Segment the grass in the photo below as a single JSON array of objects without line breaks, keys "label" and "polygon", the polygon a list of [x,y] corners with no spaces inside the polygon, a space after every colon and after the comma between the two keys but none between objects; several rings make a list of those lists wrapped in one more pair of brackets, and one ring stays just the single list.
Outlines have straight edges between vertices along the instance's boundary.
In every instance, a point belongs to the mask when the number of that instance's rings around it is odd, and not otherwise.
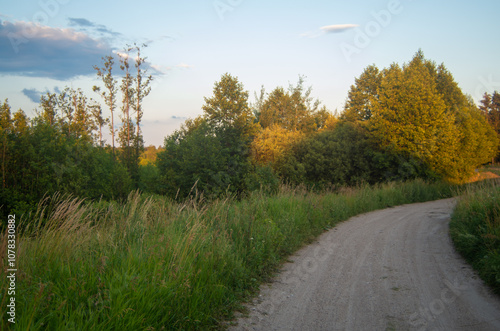
[{"label": "grass", "polygon": [[[173,330],[220,329],[245,300],[255,294],[259,284],[269,279],[290,254],[336,224],[358,214],[401,204],[433,200],[452,196],[454,189],[446,184],[414,181],[406,183],[347,188],[335,193],[314,193],[283,186],[277,194],[271,196],[256,192],[241,200],[230,197],[207,203],[199,196],[183,203],[178,203],[164,197],[142,195],[136,192],[130,194],[126,203],[88,202],[65,196],[56,195],[41,202],[36,213],[21,219],[22,230],[17,240],[16,330]],[[1,311],[7,306],[7,277],[3,273],[0,277]],[[0,253],[5,257],[6,237],[1,236]],[[3,311],[1,330],[10,328]],[[1,260],[1,272],[6,271],[5,260]]]},{"label": "grass", "polygon": [[477,186],[466,191],[460,199],[452,216],[452,220],[450,223],[450,233],[453,241],[456,248],[462,255],[478,272],[480,277],[491,287],[494,292],[500,294],[500,181],[498,180],[484,182]]}]

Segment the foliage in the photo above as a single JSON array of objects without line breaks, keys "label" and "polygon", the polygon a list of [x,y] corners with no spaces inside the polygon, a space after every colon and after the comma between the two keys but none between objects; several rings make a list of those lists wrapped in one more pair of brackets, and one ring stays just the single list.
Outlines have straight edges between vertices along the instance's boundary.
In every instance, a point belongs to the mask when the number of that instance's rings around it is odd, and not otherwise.
[{"label": "foliage", "polygon": [[251,148],[252,160],[259,164],[268,164],[275,165],[278,160],[295,144],[304,138],[305,134],[301,131],[296,131],[288,130],[280,126],[274,124],[271,126],[263,129],[259,131],[252,142]]},{"label": "foliage", "polygon": [[379,70],[375,65],[369,65],[359,77],[355,79],[355,84],[350,87],[342,118],[350,122],[366,121],[371,118],[372,112],[373,104],[378,98],[378,89],[381,83],[382,75]]},{"label": "foliage", "polygon": [[[146,196],[133,192],[124,203],[102,201],[90,203],[60,195],[52,197],[39,204],[37,211],[18,220],[20,227],[26,229],[18,235],[18,246],[23,248],[17,256],[19,276],[16,280],[16,329],[85,330],[134,329],[203,330],[220,328],[233,311],[241,307],[240,303],[257,290],[261,282],[267,280],[292,253],[335,224],[357,214],[394,205],[440,198],[450,196],[450,186],[439,184],[428,185],[421,181],[411,183],[352,189],[343,194],[315,194],[282,188],[276,195],[270,196],[257,192],[240,201],[230,197],[207,204],[190,199],[181,205],[161,196]],[[6,294],[9,283],[5,273],[7,269],[2,263],[0,267],[0,293]],[[0,253],[5,256],[8,236],[0,235]],[[8,329],[6,319],[2,318],[0,328]]]},{"label": "foliage", "polygon": [[452,161],[458,151],[457,131],[454,126],[454,117],[446,111],[445,103],[439,95],[433,78],[420,57],[416,57],[405,69],[395,65],[384,71],[384,76],[378,91],[379,99],[374,103],[369,125],[369,129],[376,141],[382,146],[401,154],[420,159],[432,169],[446,177],[453,166]]},{"label": "foliage", "polygon": [[[2,109],[9,109],[9,111],[2,111],[3,117],[1,134],[2,152],[2,191],[0,195],[1,216],[15,212],[21,214],[33,208],[44,195],[59,192],[66,192],[80,197],[114,199],[125,198],[131,188],[130,178],[126,170],[121,164],[116,162],[108,150],[101,148],[96,148],[89,139],[89,135],[80,133],[90,132],[91,128],[83,126],[80,131],[77,126],[73,126],[74,130],[70,130],[70,124],[67,120],[67,116],[59,117],[62,112],[53,112],[54,116],[50,120],[43,114],[30,121],[22,111],[15,112],[13,119],[9,116],[10,108],[5,101]],[[77,121],[73,121],[71,125],[76,125]]]},{"label": "foliage", "polygon": [[144,166],[150,164],[154,164],[155,163],[157,158],[157,154],[162,151],[164,150],[161,146],[158,148],[153,145],[149,145],[151,146],[146,147],[142,153],[139,159],[139,165]]},{"label": "foliage", "polygon": [[264,129],[275,126],[291,131],[300,131],[306,133],[316,131],[324,126],[329,114],[325,107],[319,109],[320,103],[319,99],[314,101],[311,96],[312,88],[304,89],[304,78],[300,77],[296,86],[290,85],[287,91],[282,87],[277,87],[264,99],[264,91],[261,91],[261,95],[257,102],[259,115],[258,119],[260,126]]},{"label": "foliage", "polygon": [[196,192],[194,189],[201,191],[210,196],[215,196],[222,193],[228,188],[231,183],[231,179],[226,170],[229,164],[228,156],[223,148],[223,143],[219,137],[215,136],[206,122],[203,125],[194,130],[184,137],[177,131],[165,139],[165,151],[158,153],[157,166],[160,173],[160,192],[167,195],[185,197],[192,193]]},{"label": "foliage", "polygon": [[481,183],[481,186],[469,189],[463,197],[461,197],[452,216],[450,224],[450,231],[451,237],[456,248],[471,265],[479,272],[479,276],[497,293],[500,293],[500,188],[498,180]]},{"label": "foliage", "polygon": [[[410,62],[402,66],[393,63],[389,68],[379,71],[374,65],[367,67],[351,88],[342,118],[366,130],[377,147],[375,151],[387,155],[394,160],[402,160],[403,164],[397,167],[404,167],[411,160],[411,167],[417,166],[422,169],[414,169],[413,173],[426,176],[438,176],[453,182],[462,182],[472,175],[474,169],[487,162],[497,152],[498,140],[491,129],[469,97],[465,96],[447,69],[442,65],[438,66],[433,62],[425,59],[422,52],[418,51]],[[384,163],[393,161],[377,158]]]},{"label": "foliage", "polygon": [[270,165],[255,165],[253,169],[246,175],[245,180],[245,184],[246,190],[250,193],[256,191],[261,191],[267,194],[272,194],[277,192],[281,181],[277,174],[275,172]]},{"label": "foliage", "polygon": [[165,139],[165,151],[158,154],[157,166],[160,172],[160,192],[173,196],[185,197],[198,191],[215,198],[227,191],[234,192],[243,192],[245,188],[245,177],[250,170],[249,151],[251,138],[256,128],[250,108],[247,101],[248,93],[243,90],[243,86],[236,78],[228,74],[224,74],[219,82],[214,83],[213,97],[205,99],[204,116],[196,119],[187,121],[183,127]]},{"label": "foliage", "polygon": [[204,111],[204,117],[210,127],[217,129],[223,129],[231,127],[241,132],[243,139],[247,139],[252,136],[255,130],[253,123],[254,118],[248,103],[248,92],[244,90],[243,86],[236,78],[227,73],[222,76],[220,81],[215,83],[213,90],[213,96],[209,98],[205,98],[205,105],[202,107]]},{"label": "foliage", "polygon": [[335,129],[321,132],[311,136],[296,144],[278,163],[278,169],[283,177],[298,184],[303,182],[311,184],[320,184],[355,185],[364,182],[371,182],[371,166],[372,162],[371,147],[365,133],[348,122],[338,123]]},{"label": "foliage", "polygon": [[[492,94],[485,93],[481,102],[480,109],[490,124],[493,128],[497,135],[500,135],[500,94],[496,91]],[[495,158],[498,161],[500,157],[500,149],[499,149]]]}]

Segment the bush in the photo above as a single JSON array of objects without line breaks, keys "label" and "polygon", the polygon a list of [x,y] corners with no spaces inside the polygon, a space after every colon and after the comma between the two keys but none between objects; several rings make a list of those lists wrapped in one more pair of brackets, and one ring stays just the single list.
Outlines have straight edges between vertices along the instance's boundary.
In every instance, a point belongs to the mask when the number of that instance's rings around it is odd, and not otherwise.
[{"label": "bush", "polygon": [[263,166],[257,165],[251,172],[246,175],[245,180],[245,184],[248,192],[258,191],[262,191],[267,194],[271,194],[277,192],[279,188],[280,180],[278,176],[274,172],[270,165]]},{"label": "bush", "polygon": [[360,183],[372,181],[372,160],[371,149],[366,134],[351,123],[345,122],[337,125],[333,131],[327,130],[314,135],[300,142],[293,147],[292,151],[281,160],[279,168],[282,176],[286,179],[297,184],[301,183],[325,185],[329,184],[348,185],[356,185]]},{"label": "bush", "polygon": [[452,216],[452,220],[450,223],[450,231],[453,242],[458,252],[478,271],[480,276],[496,293],[500,293],[500,181],[490,181],[475,187],[471,186],[469,190],[460,200]]}]

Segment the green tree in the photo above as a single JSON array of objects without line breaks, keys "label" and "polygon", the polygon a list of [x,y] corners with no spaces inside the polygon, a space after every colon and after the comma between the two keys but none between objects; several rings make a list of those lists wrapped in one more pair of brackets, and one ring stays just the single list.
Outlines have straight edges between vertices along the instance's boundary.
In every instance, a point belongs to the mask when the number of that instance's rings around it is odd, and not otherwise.
[{"label": "green tree", "polygon": [[260,100],[259,111],[259,122],[261,127],[265,129],[272,126],[277,125],[288,130],[297,131],[297,130],[308,133],[318,130],[323,125],[326,118],[327,112],[326,108],[319,109],[320,104],[320,100],[314,100],[311,96],[312,88],[304,89],[304,77],[300,77],[298,82],[295,86],[290,85],[287,91],[282,87],[278,87],[273,90],[264,101]]},{"label": "green tree", "polygon": [[92,117],[93,122],[96,127],[97,131],[97,134],[95,138],[96,145],[100,147],[104,147],[103,137],[102,130],[103,126],[109,123],[109,118],[104,118],[103,115],[102,108],[100,104],[94,101],[94,102],[89,105],[90,113]]},{"label": "green tree", "polygon": [[[143,114],[143,109],[142,104],[145,97],[148,96],[151,91],[150,85],[153,79],[152,75],[148,75],[147,70],[143,69],[144,63],[146,62],[146,58],[141,56],[141,48],[135,45],[135,49],[137,52],[135,59],[135,64],[136,72],[134,90],[134,101],[132,106],[136,114],[136,123],[137,129],[135,146],[136,144],[136,152],[138,156],[143,149],[143,144],[141,131],[140,124],[142,120]],[[145,44],[141,47],[147,47]]]},{"label": "green tree", "polygon": [[275,169],[276,163],[292,146],[304,138],[305,134],[300,131],[296,131],[288,130],[278,125],[273,125],[260,130],[252,142],[251,148],[252,160],[256,163],[263,165],[269,164]]},{"label": "green tree", "polygon": [[59,111],[63,115],[59,120],[63,130],[67,131],[67,134],[86,141],[92,141],[92,132],[94,129],[94,123],[92,119],[87,97],[80,88],[76,89],[66,87],[57,97],[57,103]]},{"label": "green tree", "polygon": [[369,139],[365,132],[350,122],[341,122],[332,130],[328,130],[312,135],[295,145],[278,163],[278,170],[284,179],[297,183],[305,182],[322,186],[329,184],[354,185],[359,183],[372,181],[372,150]]},{"label": "green tree", "polygon": [[9,136],[12,132],[13,126],[12,128],[11,108],[6,98],[3,104],[0,104],[0,148],[2,157],[1,158],[2,182],[2,188],[6,188],[7,174],[7,165],[9,154]]},{"label": "green tree", "polygon": [[368,121],[372,115],[373,103],[376,103],[378,99],[378,90],[381,84],[382,74],[375,65],[369,65],[363,72],[360,77],[355,79],[355,84],[351,86],[342,116],[343,119],[352,122]]},{"label": "green tree", "polygon": [[227,73],[222,76],[220,81],[215,83],[213,90],[213,96],[209,98],[205,97],[205,103],[202,108],[204,111],[204,116],[209,126],[215,129],[223,129],[232,127],[238,130],[245,136],[249,137],[255,132],[254,117],[248,103],[248,92],[244,90],[243,84],[239,82],[237,78]]},{"label": "green tree", "polygon": [[[500,93],[494,90],[493,94],[484,93],[482,100],[480,102],[481,104],[479,108],[483,114],[486,119],[498,136],[500,135]],[[496,153],[496,157],[493,156],[491,162],[494,163],[496,158],[498,161],[500,154],[500,148]]]},{"label": "green tree", "polygon": [[57,108],[57,96],[55,93],[51,93],[47,92],[46,95],[42,95],[40,101],[41,111],[40,118],[45,121],[50,125],[55,125],[58,117]]},{"label": "green tree", "polygon": [[219,81],[215,83],[212,97],[205,98],[204,115],[193,120],[186,121],[182,128],[165,139],[165,151],[158,153],[157,165],[160,172],[162,191],[171,195],[185,196],[190,193],[195,183],[197,190],[202,191],[207,195],[214,196],[220,195],[228,189],[233,192],[242,192],[245,188],[245,178],[251,168],[249,157],[250,144],[255,128],[253,117],[248,102],[248,94],[236,77],[224,73]]},{"label": "green tree", "polygon": [[165,139],[165,151],[158,153],[156,164],[159,170],[160,176],[160,192],[172,196],[185,197],[194,192],[194,188],[208,196],[216,196],[224,192],[232,182],[229,173],[226,171],[228,162],[228,156],[221,140],[218,136],[214,135],[212,130],[206,122],[205,122],[184,137],[181,132],[177,131]]},{"label": "green tree", "polygon": [[130,73],[130,66],[129,62],[130,52],[132,50],[131,46],[124,49],[124,54],[119,53],[120,59],[120,68],[124,74],[121,82],[120,89],[122,93],[122,127],[121,131],[124,133],[119,134],[119,138],[122,150],[130,147],[132,139],[131,138],[131,131],[134,132],[133,124],[130,119],[130,111],[131,105],[133,98],[133,90],[132,88],[133,78]]},{"label": "green tree", "polygon": [[447,112],[446,105],[437,89],[435,80],[427,68],[421,54],[417,54],[409,64],[402,68],[397,65],[393,65],[388,69],[384,70],[380,86],[378,90],[378,101],[373,103],[369,126],[373,136],[380,145],[390,151],[402,154],[407,157],[413,157],[421,160],[433,170],[446,177],[455,176],[454,166],[453,162],[458,150],[458,132],[454,124],[455,119],[454,114]]},{"label": "green tree", "polygon": [[116,79],[114,79],[112,71],[113,70],[114,60],[113,56],[106,56],[102,58],[103,62],[103,67],[94,66],[98,76],[102,81],[106,90],[101,91],[101,88],[97,86],[92,87],[94,91],[100,94],[111,113],[110,130],[112,138],[112,146],[113,156],[115,153],[115,135],[114,112],[116,110],[117,94],[117,83]]}]

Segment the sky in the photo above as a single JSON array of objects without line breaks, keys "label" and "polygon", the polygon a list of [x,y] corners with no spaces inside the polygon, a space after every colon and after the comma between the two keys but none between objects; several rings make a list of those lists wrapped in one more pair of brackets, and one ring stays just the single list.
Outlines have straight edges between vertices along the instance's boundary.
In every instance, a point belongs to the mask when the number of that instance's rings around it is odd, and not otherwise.
[{"label": "sky", "polygon": [[129,44],[148,44],[141,52],[147,59],[147,69],[154,78],[151,92],[144,102],[143,133],[146,145],[162,145],[165,137],[180,127],[184,120],[201,115],[205,97],[211,97],[215,82],[225,73],[236,76],[250,95],[250,102],[263,85],[268,93],[278,86],[286,87],[297,82],[300,76],[305,76],[305,86],[312,86],[312,95],[331,111],[342,111],[350,86],[369,64],[384,68],[395,62],[402,64],[409,61],[418,50],[422,50],[427,58],[447,67],[463,91],[479,102],[485,92],[500,91],[500,46],[498,42],[500,2],[496,0],[461,1],[409,0],[300,1],[222,0],[160,1],[34,0],[12,1],[0,0],[0,100],[7,98],[14,111],[22,107],[29,117],[34,117],[40,96],[48,92],[57,93],[67,87],[82,88],[89,97],[100,100],[98,95],[92,91],[92,86],[101,84],[92,66],[102,64],[102,57],[120,52]]}]

